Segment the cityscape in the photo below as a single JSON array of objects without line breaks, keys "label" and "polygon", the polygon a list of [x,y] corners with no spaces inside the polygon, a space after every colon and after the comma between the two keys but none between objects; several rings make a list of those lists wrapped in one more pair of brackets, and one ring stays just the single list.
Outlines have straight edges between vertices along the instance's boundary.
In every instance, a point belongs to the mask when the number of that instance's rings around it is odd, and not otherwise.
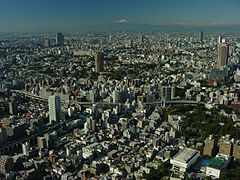
[{"label": "cityscape", "polygon": [[[78,3],[73,0],[56,4],[43,1],[34,3],[29,0],[23,3],[15,1],[9,4],[1,1],[0,15],[5,20],[0,20],[0,168],[0,179],[7,180],[116,180],[169,180],[211,180],[215,179],[228,180],[240,180],[240,13],[233,11],[240,2],[230,0],[233,6],[215,5],[228,12],[228,16],[213,14],[215,4],[208,4],[211,12],[202,12],[198,5],[186,0],[182,4],[171,5],[161,0],[153,0],[151,5],[142,0],[138,3],[123,0],[124,7],[118,2],[98,2],[94,0]],[[89,25],[73,19],[84,15],[90,8],[94,11],[89,20]],[[171,19],[167,13],[168,9],[185,8],[187,1],[189,10],[187,17],[183,16],[184,12],[172,12]],[[8,10],[18,8],[22,15],[18,20],[17,11],[7,17]],[[44,16],[45,25],[39,18],[38,11],[45,7]],[[163,18],[160,24],[150,22],[157,15]],[[71,11],[74,5],[81,5],[79,14]],[[157,5],[167,15],[153,13]],[[103,17],[114,18],[107,24],[99,18]],[[204,21],[211,16],[217,16],[213,21]],[[53,9],[54,5],[64,11],[60,12]],[[48,25],[51,19],[56,20],[55,24]],[[60,18],[46,17],[49,13]],[[143,24],[135,23],[139,19],[143,19]],[[141,8],[152,9],[144,12]],[[183,19],[186,23],[180,23],[179,19]],[[133,7],[137,9],[131,9],[132,14],[127,11]],[[83,29],[76,29],[80,24]],[[217,18],[225,20],[216,22]],[[114,17],[121,12],[122,16]],[[197,15],[204,16],[200,20]],[[34,9],[25,12],[30,7]],[[109,10],[102,14],[105,8]],[[65,24],[62,29],[60,23]],[[194,18],[194,23],[189,21]],[[91,3],[96,3],[94,7]]]}]

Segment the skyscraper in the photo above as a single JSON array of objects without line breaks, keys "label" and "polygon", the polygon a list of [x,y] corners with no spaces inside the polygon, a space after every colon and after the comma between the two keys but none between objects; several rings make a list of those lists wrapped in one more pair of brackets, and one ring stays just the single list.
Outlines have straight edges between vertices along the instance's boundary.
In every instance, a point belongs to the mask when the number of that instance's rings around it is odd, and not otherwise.
[{"label": "skyscraper", "polygon": [[49,96],[48,100],[49,112],[49,120],[51,124],[54,121],[59,122],[61,118],[61,100],[59,96],[53,95],[54,96]]},{"label": "skyscraper", "polygon": [[221,40],[223,41],[219,44],[218,49],[218,55],[217,64],[217,68],[221,68],[226,65],[228,64],[228,60],[229,48],[229,44],[224,41],[226,40]]},{"label": "skyscraper", "polygon": [[140,34],[139,37],[139,43],[141,46],[144,42],[144,39],[143,34]]},{"label": "skyscraper", "polygon": [[201,31],[199,35],[199,39],[202,44],[203,41],[203,34],[204,36],[203,31]]},{"label": "skyscraper", "polygon": [[219,36],[218,39],[218,44],[222,43],[222,36]]},{"label": "skyscraper", "polygon": [[162,100],[168,101],[172,100],[175,96],[175,86],[162,86],[161,91],[161,96]]},{"label": "skyscraper", "polygon": [[50,46],[50,42],[48,38],[47,38],[45,39],[44,40],[44,47],[49,47]]},{"label": "skyscraper", "polygon": [[240,141],[238,141],[234,144],[233,151],[234,160],[240,160]]},{"label": "skyscraper", "polygon": [[9,110],[10,114],[15,115],[16,114],[18,110],[16,101],[14,100],[11,102],[9,102]]},{"label": "skyscraper", "polygon": [[95,72],[98,73],[105,71],[104,70],[104,54],[101,52],[97,52],[95,55]]},{"label": "skyscraper", "polygon": [[206,155],[212,157],[210,156],[215,156],[217,154],[217,150],[218,140],[211,135],[205,140],[205,145],[203,151],[203,155]]},{"label": "skyscraper", "polygon": [[64,45],[64,35],[61,33],[56,33],[56,44],[57,46],[61,46]]}]

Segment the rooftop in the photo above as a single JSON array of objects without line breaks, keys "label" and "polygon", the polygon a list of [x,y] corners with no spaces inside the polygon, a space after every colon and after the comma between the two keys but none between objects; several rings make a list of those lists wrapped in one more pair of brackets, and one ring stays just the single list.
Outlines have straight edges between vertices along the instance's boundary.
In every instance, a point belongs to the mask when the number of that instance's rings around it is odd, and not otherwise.
[{"label": "rooftop", "polygon": [[217,157],[213,159],[209,166],[210,167],[212,168],[222,170],[220,169],[224,168],[227,162],[227,160],[221,157]]},{"label": "rooftop", "polygon": [[181,151],[177,154],[175,156],[173,159],[181,162],[185,163],[189,162],[190,159],[195,156],[198,152],[197,150],[191,149],[189,148],[187,148]]}]

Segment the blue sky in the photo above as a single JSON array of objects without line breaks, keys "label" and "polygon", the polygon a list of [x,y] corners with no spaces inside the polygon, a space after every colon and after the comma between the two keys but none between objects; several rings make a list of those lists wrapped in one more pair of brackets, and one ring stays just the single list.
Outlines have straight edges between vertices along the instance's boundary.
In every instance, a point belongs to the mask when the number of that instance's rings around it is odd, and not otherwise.
[{"label": "blue sky", "polygon": [[0,32],[29,31],[75,31],[83,29],[87,29],[96,28],[104,25],[109,27],[114,24],[118,23],[127,24],[166,25],[206,26],[217,25],[240,25],[240,0],[0,0]]}]

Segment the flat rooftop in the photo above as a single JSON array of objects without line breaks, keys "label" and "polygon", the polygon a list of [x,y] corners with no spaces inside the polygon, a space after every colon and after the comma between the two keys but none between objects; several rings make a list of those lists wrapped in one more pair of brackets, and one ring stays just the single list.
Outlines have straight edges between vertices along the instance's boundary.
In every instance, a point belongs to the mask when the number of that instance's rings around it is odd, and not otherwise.
[{"label": "flat rooftop", "polygon": [[198,151],[193,149],[187,148],[183,150],[176,154],[174,158],[172,159],[179,161],[179,162],[188,163],[198,152]]},{"label": "flat rooftop", "polygon": [[227,160],[223,158],[219,157],[217,157],[213,159],[209,165],[209,167],[220,170],[224,168],[227,162]]}]

